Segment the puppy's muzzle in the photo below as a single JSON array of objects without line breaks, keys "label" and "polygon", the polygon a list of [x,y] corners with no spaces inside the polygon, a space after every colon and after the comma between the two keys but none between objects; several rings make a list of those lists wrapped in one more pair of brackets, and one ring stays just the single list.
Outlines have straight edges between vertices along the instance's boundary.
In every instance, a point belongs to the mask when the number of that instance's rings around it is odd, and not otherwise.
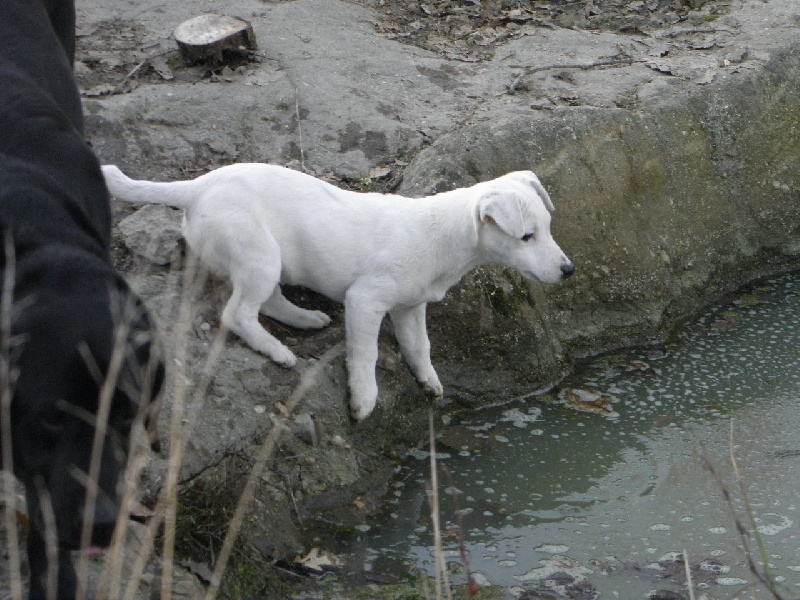
[{"label": "puppy's muzzle", "polygon": [[562,273],[562,280],[568,278],[573,275],[575,271],[575,266],[569,262],[562,265],[560,269]]}]

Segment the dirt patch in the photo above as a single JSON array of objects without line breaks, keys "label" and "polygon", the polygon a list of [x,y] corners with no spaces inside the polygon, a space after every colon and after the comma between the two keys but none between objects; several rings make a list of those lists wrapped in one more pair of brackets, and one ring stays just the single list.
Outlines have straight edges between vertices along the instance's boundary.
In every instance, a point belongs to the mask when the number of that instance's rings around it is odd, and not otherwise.
[{"label": "dirt patch", "polygon": [[492,58],[497,47],[510,39],[535,34],[537,27],[564,27],[580,29],[610,31],[631,34],[643,34],[670,26],[695,16],[710,22],[728,11],[728,3],[702,0],[442,0],[419,3],[394,2],[387,0],[363,0],[362,3],[376,10],[382,17],[375,25],[379,35],[439,53],[449,58],[472,62]]},{"label": "dirt patch", "polygon": [[162,83],[195,83],[202,80],[223,80],[231,78],[249,68],[258,68],[260,57],[254,54],[229,55],[225,64],[204,64],[188,66],[182,59],[173,41],[169,47],[161,43],[143,44],[142,40],[146,38],[146,29],[136,20],[108,19],[81,28],[78,35],[75,74],[83,97],[91,98],[131,92],[141,83],[155,84]]}]

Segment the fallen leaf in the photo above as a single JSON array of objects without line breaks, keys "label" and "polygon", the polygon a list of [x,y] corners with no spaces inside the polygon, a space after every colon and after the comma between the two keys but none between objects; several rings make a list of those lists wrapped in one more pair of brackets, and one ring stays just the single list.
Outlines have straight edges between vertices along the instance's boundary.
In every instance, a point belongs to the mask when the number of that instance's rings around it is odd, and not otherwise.
[{"label": "fallen leaf", "polygon": [[167,81],[170,81],[174,79],[174,75],[165,57],[163,56],[158,56],[151,59],[150,63],[155,72],[163,79]]},{"label": "fallen leaf", "polygon": [[637,371],[641,373],[649,372],[651,368],[649,364],[644,361],[638,360],[634,360],[628,363],[627,367],[629,371]]},{"label": "fallen leaf", "polygon": [[369,170],[369,178],[374,179],[381,178],[387,176],[391,173],[391,167],[375,167]]},{"label": "fallen leaf", "polygon": [[318,572],[322,572],[326,568],[334,568],[344,566],[344,561],[340,558],[330,553],[322,552],[317,548],[312,548],[305,557],[295,556],[294,562],[307,569]]},{"label": "fallen leaf", "polygon": [[598,414],[616,418],[619,415],[610,407],[615,399],[613,396],[605,395],[598,391],[573,388],[567,388],[560,391],[558,398],[564,405],[577,411]]}]

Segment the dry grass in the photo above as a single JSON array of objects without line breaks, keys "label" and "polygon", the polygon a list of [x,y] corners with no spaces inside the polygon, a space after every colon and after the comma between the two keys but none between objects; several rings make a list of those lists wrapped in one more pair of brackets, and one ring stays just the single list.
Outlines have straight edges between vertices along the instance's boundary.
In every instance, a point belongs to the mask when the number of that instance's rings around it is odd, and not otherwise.
[{"label": "dry grass", "polygon": [[[137,490],[141,475],[151,457],[144,429],[145,410],[138,415],[140,435],[134,436],[123,486],[119,517],[111,545],[105,553],[104,566],[92,596],[98,600],[115,599],[135,600],[146,593],[147,597],[174,598],[173,568],[177,559],[176,542],[179,523],[179,475],[188,442],[207,396],[208,388],[225,346],[226,331],[220,329],[213,340],[199,379],[191,385],[186,370],[189,358],[188,347],[199,296],[205,284],[206,275],[190,256],[188,263],[182,267],[183,292],[173,312],[171,338],[175,343],[168,361],[168,376],[171,382],[168,403],[170,412],[166,477],[143,535],[139,535],[138,546],[134,558],[127,554],[130,518],[138,506]],[[268,461],[276,451],[287,420],[319,375],[344,350],[341,342],[330,349],[302,375],[299,383],[285,402],[264,442],[249,462],[250,468],[227,526],[213,569],[213,577],[203,596],[208,600],[216,598],[254,492]],[[13,246],[7,243],[3,295],[0,299],[0,337],[4,343],[0,350],[1,412],[4,471],[13,472],[10,429],[11,382],[13,378],[10,363],[10,319],[14,278]],[[102,384],[90,472],[82,477],[87,487],[87,507],[83,517],[90,524],[97,491],[96,481],[99,470],[99,456],[106,430],[111,396],[124,359],[129,320],[120,315],[112,363]],[[21,551],[23,547],[19,534],[17,502],[14,485],[5,485],[2,499],[9,560],[10,599],[19,600],[25,598]],[[157,555],[160,566],[159,590],[150,592],[140,589],[147,567]],[[88,581],[89,561],[82,556],[75,567],[80,581]],[[82,535],[83,546],[88,546],[91,530],[85,525]],[[47,548],[55,560],[56,544],[53,538]],[[80,589],[77,597],[85,598],[88,590]],[[150,397],[146,388],[141,395]]]},{"label": "dry grass", "polygon": [[[728,507],[735,524],[748,569],[758,583],[773,600],[784,600],[771,569],[769,559],[763,538],[758,529],[756,516],[747,490],[747,486],[741,475],[734,450],[734,422],[731,418],[729,436],[729,458],[738,492],[733,493],[714,465],[705,455],[701,456],[703,466],[713,477],[722,494],[723,499]],[[736,507],[734,498],[738,495],[744,510],[744,515],[740,514]],[[757,547],[753,550],[753,544]]]},{"label": "dry grass", "polygon": [[437,600],[444,598],[452,600],[452,593],[445,559],[442,546],[442,540],[440,520],[439,492],[434,423],[432,410],[429,415],[430,482],[429,497],[431,508],[431,518],[434,535],[435,567],[435,591]]},{"label": "dry grass", "polygon": [[[15,254],[13,242],[8,234],[4,239],[4,248],[6,263],[2,274],[3,280],[2,296],[0,298],[0,425],[0,438],[2,442],[3,472],[13,473],[11,427],[10,421],[11,409],[11,389],[10,384],[12,376],[10,360],[11,350],[11,313],[15,275]],[[4,491],[4,525],[6,530],[9,559],[9,576],[12,599],[22,599],[20,544],[17,527],[16,502],[15,489],[11,483],[13,476],[3,477]]]}]

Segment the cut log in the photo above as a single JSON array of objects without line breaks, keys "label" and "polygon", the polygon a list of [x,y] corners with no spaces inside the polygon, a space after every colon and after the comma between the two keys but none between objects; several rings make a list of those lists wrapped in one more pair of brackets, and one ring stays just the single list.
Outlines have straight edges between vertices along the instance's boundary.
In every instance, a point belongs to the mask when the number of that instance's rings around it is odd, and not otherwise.
[{"label": "cut log", "polygon": [[251,25],[248,21],[235,17],[207,14],[198,16],[183,22],[174,29],[174,36],[181,53],[186,61],[191,64],[203,61],[210,61],[216,64],[222,64],[225,60],[224,53],[232,52],[239,55],[254,51],[256,47],[256,39]]}]

